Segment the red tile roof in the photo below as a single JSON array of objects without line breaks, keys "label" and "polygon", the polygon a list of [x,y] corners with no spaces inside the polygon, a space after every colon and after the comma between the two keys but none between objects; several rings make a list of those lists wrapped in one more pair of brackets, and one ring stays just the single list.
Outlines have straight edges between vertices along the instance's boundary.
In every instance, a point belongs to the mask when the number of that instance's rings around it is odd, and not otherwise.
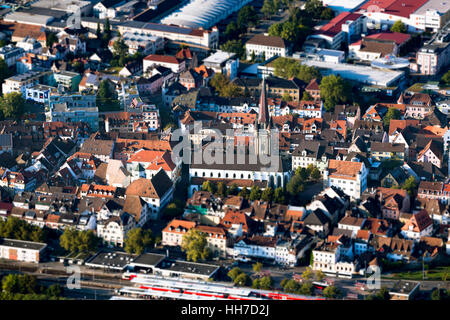
[{"label": "red tile roof", "polygon": [[366,12],[381,12],[385,14],[409,18],[410,15],[426,3],[429,0],[370,0],[360,7]]},{"label": "red tile roof", "polygon": [[362,15],[358,13],[344,12],[343,12],[334,18],[327,24],[320,29],[320,33],[326,34],[327,35],[334,36],[338,34],[338,33],[342,31],[342,26],[345,22],[350,20],[354,21],[361,17]]},{"label": "red tile roof", "polygon": [[144,60],[146,60],[158,62],[176,64],[180,64],[182,61],[173,56],[161,55],[152,54],[154,55],[150,55],[144,58]]},{"label": "red tile roof", "polygon": [[367,39],[390,40],[395,42],[398,46],[404,43],[410,39],[412,37],[408,34],[401,33],[395,32],[381,32],[383,33],[379,33],[371,35],[364,37]]}]

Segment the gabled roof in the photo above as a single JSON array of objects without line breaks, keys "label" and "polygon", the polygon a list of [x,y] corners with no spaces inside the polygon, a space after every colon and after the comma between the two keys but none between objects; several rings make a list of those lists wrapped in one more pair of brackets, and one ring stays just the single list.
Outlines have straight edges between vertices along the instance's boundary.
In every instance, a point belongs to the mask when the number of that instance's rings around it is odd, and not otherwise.
[{"label": "gabled roof", "polygon": [[281,48],[285,48],[286,46],[285,42],[282,37],[276,36],[268,36],[260,34],[253,36],[250,40],[248,40],[246,44],[252,44],[264,46],[276,47]]},{"label": "gabled roof", "polygon": [[179,64],[183,62],[177,58],[173,56],[161,55],[153,54],[144,58],[144,60],[157,62],[175,64]]},{"label": "gabled roof", "polygon": [[126,196],[138,196],[146,198],[157,198],[161,199],[173,186],[172,182],[164,170],[161,170],[150,179],[141,178],[132,182],[126,190]]},{"label": "gabled roof", "polygon": [[307,216],[304,220],[304,224],[307,225],[325,225],[325,224],[330,222],[328,218],[325,214],[321,209],[316,209]]}]

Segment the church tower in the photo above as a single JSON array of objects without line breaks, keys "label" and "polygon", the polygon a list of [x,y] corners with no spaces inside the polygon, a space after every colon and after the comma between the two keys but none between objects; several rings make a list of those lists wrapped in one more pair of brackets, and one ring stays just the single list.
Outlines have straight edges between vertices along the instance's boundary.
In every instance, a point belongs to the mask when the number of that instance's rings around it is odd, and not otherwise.
[{"label": "church tower", "polygon": [[266,91],[266,83],[263,77],[262,84],[261,93],[259,101],[259,112],[257,121],[255,124],[255,150],[256,154],[263,154],[270,155],[270,137],[271,121],[269,113],[267,104]]}]

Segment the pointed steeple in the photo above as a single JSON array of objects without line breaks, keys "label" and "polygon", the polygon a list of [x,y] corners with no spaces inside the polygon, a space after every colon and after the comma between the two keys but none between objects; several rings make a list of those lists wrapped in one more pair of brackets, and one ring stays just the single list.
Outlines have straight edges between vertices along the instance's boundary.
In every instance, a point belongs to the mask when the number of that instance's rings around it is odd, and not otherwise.
[{"label": "pointed steeple", "polygon": [[258,124],[265,128],[267,125],[269,121],[269,116],[267,104],[266,93],[266,87],[265,78],[263,78],[262,83],[261,93],[259,103],[259,111]]}]

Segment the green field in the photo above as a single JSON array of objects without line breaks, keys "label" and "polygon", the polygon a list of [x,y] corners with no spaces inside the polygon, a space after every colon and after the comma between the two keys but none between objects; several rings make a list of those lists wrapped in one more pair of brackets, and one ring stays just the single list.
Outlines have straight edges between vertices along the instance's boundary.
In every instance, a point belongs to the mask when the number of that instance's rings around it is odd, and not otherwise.
[{"label": "green field", "polygon": [[[437,267],[429,270],[425,270],[425,280],[444,281],[450,281],[450,266],[444,266],[440,267]],[[399,273],[394,273],[390,276],[386,276],[383,278],[389,279],[393,279],[416,280],[422,280],[422,270],[418,270],[414,271],[407,271]]]}]

